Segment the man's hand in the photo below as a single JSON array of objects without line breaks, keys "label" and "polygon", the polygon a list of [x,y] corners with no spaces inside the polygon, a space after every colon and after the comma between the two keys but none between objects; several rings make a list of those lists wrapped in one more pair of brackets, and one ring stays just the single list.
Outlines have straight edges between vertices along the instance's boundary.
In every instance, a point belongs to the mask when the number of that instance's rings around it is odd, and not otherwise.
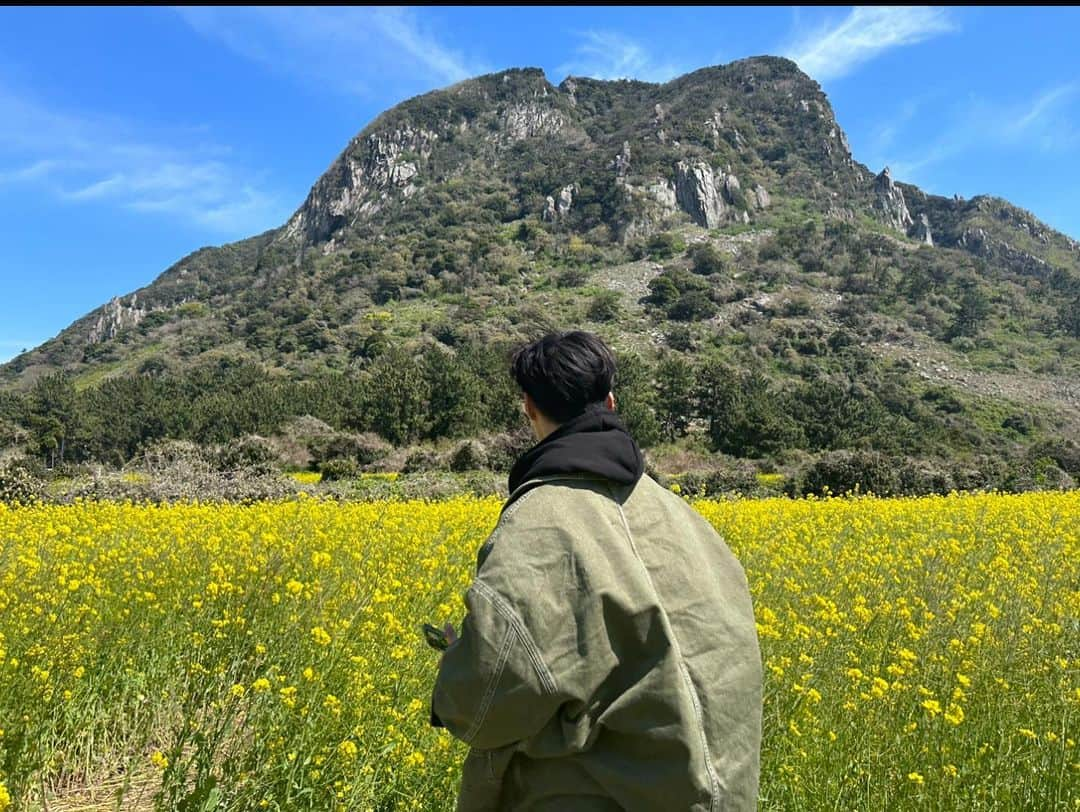
[{"label": "man's hand", "polygon": [[[458,638],[456,631],[451,623],[447,623],[443,630],[448,644],[453,644]],[[440,655],[440,667],[445,652]]]}]

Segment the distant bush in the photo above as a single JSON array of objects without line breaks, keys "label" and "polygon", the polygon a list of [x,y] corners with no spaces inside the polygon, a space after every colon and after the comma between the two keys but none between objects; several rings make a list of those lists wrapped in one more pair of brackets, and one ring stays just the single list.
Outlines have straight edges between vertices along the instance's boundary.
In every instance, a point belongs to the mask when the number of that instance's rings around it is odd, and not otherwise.
[{"label": "distant bush", "polygon": [[579,266],[575,266],[564,270],[560,272],[555,281],[558,288],[576,288],[585,285],[588,280],[588,269]]},{"label": "distant bush", "polygon": [[513,432],[503,433],[492,436],[486,442],[488,465],[494,472],[508,472],[519,457],[537,441],[528,427],[524,427]]},{"label": "distant bush", "polygon": [[25,458],[18,458],[4,464],[0,469],[0,503],[19,504],[29,504],[40,500],[46,494],[46,483],[40,471],[35,471],[35,462]]},{"label": "distant bush", "polygon": [[392,449],[392,445],[378,435],[372,432],[358,434],[343,432],[336,432],[317,443],[312,449],[317,458],[321,460],[348,459],[362,466],[370,465],[386,457]]},{"label": "distant bush", "polygon": [[694,273],[701,275],[708,276],[720,273],[726,270],[726,261],[724,256],[712,243],[702,243],[694,245],[688,253],[692,263],[691,267]]},{"label": "distant bush", "polygon": [[324,461],[319,464],[318,469],[322,476],[322,481],[336,481],[354,479],[360,475],[360,467],[355,460],[348,458],[335,458]]},{"label": "distant bush", "polygon": [[933,462],[913,459],[907,459],[898,465],[897,471],[899,492],[906,495],[923,495],[934,494],[947,495],[954,487],[954,481],[951,473],[947,468]]},{"label": "distant bush", "polygon": [[417,449],[409,454],[405,460],[401,468],[401,473],[406,474],[431,471],[443,468],[443,465],[439,455],[433,450],[427,449]]},{"label": "distant bush", "polygon": [[716,305],[704,291],[690,291],[681,295],[678,299],[668,310],[669,318],[679,321],[700,321],[709,319],[717,314],[718,310]]},{"label": "distant bush", "polygon": [[212,461],[217,471],[227,471],[245,468],[269,473],[278,469],[278,454],[270,441],[257,435],[248,435],[216,447],[211,453]]},{"label": "distant bush", "polygon": [[900,481],[895,462],[885,455],[878,452],[837,450],[827,453],[811,463],[799,473],[796,481],[797,495],[823,494],[827,488],[829,494],[840,495],[855,491],[862,493],[870,492],[879,496],[892,496],[900,490]]},{"label": "distant bush", "polygon": [[675,256],[686,250],[686,244],[679,236],[670,232],[660,232],[651,236],[645,245],[650,256],[655,259],[667,259]]},{"label": "distant bush", "polygon": [[482,444],[475,440],[466,440],[458,445],[450,456],[449,465],[450,470],[454,472],[461,472],[484,469],[488,463],[488,456]]},{"label": "distant bush", "polygon": [[592,298],[587,311],[587,317],[591,320],[597,322],[609,322],[618,319],[621,313],[620,296],[616,291],[606,290],[599,293]]}]

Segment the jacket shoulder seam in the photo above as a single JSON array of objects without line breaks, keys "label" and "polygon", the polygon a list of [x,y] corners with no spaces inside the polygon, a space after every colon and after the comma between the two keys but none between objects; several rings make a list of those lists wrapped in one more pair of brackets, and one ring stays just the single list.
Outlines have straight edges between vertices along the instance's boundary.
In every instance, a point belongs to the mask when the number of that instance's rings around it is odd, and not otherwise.
[{"label": "jacket shoulder seam", "polygon": [[504,523],[518,508],[527,499],[536,491],[534,489],[524,494],[513,503],[501,514],[495,527],[481,546],[479,552],[489,549],[493,546],[504,528]]},{"label": "jacket shoulder seam", "polygon": [[500,647],[495,670],[489,679],[481,705],[473,723],[463,739],[466,743],[471,743],[476,736],[488,714],[495,695],[498,683],[505,668],[517,632],[512,626],[508,626]]},{"label": "jacket shoulder seam", "polygon": [[520,640],[541,682],[543,689],[550,694],[555,694],[557,689],[553,676],[545,663],[533,638],[516,612],[500,594],[477,578],[473,585],[479,595],[485,598],[510,625]]}]

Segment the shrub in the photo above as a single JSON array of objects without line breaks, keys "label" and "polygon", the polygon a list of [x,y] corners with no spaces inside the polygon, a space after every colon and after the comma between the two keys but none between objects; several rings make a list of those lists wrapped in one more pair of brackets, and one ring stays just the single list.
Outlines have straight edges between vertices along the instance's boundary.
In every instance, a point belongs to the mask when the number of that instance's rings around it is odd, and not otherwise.
[{"label": "shrub", "polygon": [[428,449],[417,449],[409,454],[402,465],[401,473],[409,473],[426,472],[436,470],[442,467],[442,462],[439,456],[435,451]]},{"label": "shrub", "polygon": [[690,291],[681,295],[677,301],[669,308],[668,313],[669,318],[679,321],[695,321],[706,320],[715,316],[718,311],[717,307],[704,291]]},{"label": "shrub", "polygon": [[653,259],[668,259],[686,250],[686,244],[678,235],[668,232],[660,232],[651,236],[646,245],[648,253]]},{"label": "shrub", "polygon": [[1029,435],[1035,428],[1035,420],[1029,413],[1015,413],[1005,417],[1001,424],[1003,428],[1010,429],[1024,435]]},{"label": "shrub", "polygon": [[272,444],[266,439],[257,435],[247,435],[217,447],[212,454],[212,460],[215,468],[219,471],[226,471],[244,468],[257,470],[267,474],[277,469],[278,463],[278,455]]},{"label": "shrub", "polygon": [[830,493],[838,495],[857,490],[861,493],[871,492],[879,496],[888,496],[896,494],[901,486],[894,461],[885,455],[878,452],[840,450],[827,453],[812,463],[799,474],[798,489],[801,494],[822,494],[827,488]]},{"label": "shrub", "polygon": [[616,291],[607,290],[601,292],[593,297],[587,311],[587,317],[591,320],[597,322],[607,322],[616,320],[621,315],[620,296]]},{"label": "shrub", "polygon": [[312,450],[317,458],[322,460],[343,459],[351,460],[361,466],[370,465],[386,457],[392,449],[391,445],[380,436],[372,432],[357,434],[342,432],[336,432],[322,441]]},{"label": "shrub", "polygon": [[475,440],[469,440],[462,442],[452,453],[449,462],[450,471],[457,472],[472,471],[486,468],[488,463],[487,454],[482,444]]},{"label": "shrub", "polygon": [[909,458],[898,466],[899,491],[906,495],[948,494],[954,487],[954,482],[951,472],[945,468],[934,462]]},{"label": "shrub", "polygon": [[487,443],[487,457],[488,465],[494,472],[508,472],[519,457],[536,442],[535,437],[528,426],[524,426],[516,431],[503,433],[492,436]]},{"label": "shrub", "polygon": [[710,243],[701,243],[692,247],[689,252],[693,272],[701,275],[708,276],[723,272],[726,268],[726,262],[723,254],[714,246]]},{"label": "shrub", "polygon": [[583,286],[588,281],[588,273],[587,269],[580,267],[573,267],[563,270],[556,278],[556,286],[560,288],[575,288]]},{"label": "shrub", "polygon": [[35,472],[33,463],[25,458],[17,458],[0,467],[0,502],[15,504],[29,504],[40,500],[46,494],[46,484],[43,478]]},{"label": "shrub", "polygon": [[319,470],[322,475],[322,481],[335,481],[349,479],[354,479],[360,474],[360,469],[355,460],[348,458],[335,458],[321,462],[319,465]]}]

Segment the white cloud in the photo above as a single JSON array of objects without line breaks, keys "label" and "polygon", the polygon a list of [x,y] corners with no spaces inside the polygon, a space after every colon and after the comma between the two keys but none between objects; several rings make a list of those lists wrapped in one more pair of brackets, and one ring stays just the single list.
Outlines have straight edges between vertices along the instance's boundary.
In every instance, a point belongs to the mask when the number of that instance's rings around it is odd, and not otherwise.
[{"label": "white cloud", "polygon": [[237,53],[276,72],[301,77],[339,92],[369,94],[393,84],[439,83],[448,84],[485,72],[483,67],[441,43],[414,10],[408,8],[330,7],[232,8],[186,7],[175,10],[192,28],[207,38],[218,40]]},{"label": "white cloud", "polygon": [[1080,97],[1080,82],[1051,86],[1033,94],[1030,101],[1016,102],[968,100],[955,105],[945,116],[937,137],[915,155],[894,153],[894,159],[888,161],[896,178],[918,183],[924,169],[948,160],[975,152],[1019,150],[1026,152],[1056,153],[1066,151],[1080,144],[1080,132],[1075,125],[1076,113],[1066,109],[1070,102]]},{"label": "white cloud", "polygon": [[820,81],[842,77],[879,54],[892,48],[913,45],[956,29],[944,9],[929,7],[883,7],[855,7],[840,24],[825,27],[802,38],[784,51],[809,75]]},{"label": "white cloud", "polygon": [[1055,140],[1053,136],[1063,136],[1067,143],[1070,136],[1074,139],[1076,134],[1066,120],[1057,120],[1057,116],[1066,102],[1076,95],[1080,87],[1080,83],[1073,82],[1050,88],[1040,93],[1026,109],[1020,108],[1020,115],[1014,119],[1006,119],[1002,133],[1006,138],[1023,139],[1035,132],[1044,146],[1053,148]]},{"label": "white cloud", "polygon": [[571,60],[558,68],[559,74],[581,76],[605,80],[630,78],[653,82],[665,82],[687,71],[669,62],[658,62],[637,42],[619,33],[608,31],[589,31],[578,34],[582,41]]},{"label": "white cloud", "polygon": [[[137,132],[129,123],[116,119],[54,110],[0,87],[0,185],[34,185],[71,204],[105,204],[143,212],[158,212],[231,237],[241,237],[282,223],[289,213],[274,194],[263,188],[264,179],[251,169],[230,164],[222,159],[230,150],[202,140],[187,144],[171,143],[159,135]],[[173,129],[169,134],[183,142],[191,130]]]}]

